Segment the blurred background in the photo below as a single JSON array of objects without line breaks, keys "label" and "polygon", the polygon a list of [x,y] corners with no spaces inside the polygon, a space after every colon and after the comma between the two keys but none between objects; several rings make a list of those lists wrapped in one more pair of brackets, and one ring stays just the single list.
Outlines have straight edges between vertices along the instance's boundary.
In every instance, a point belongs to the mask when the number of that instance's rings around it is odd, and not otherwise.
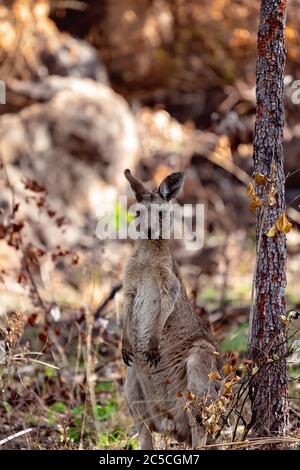
[{"label": "blurred background", "polygon": [[[99,241],[95,234],[97,222],[105,207],[116,219],[128,217],[117,204],[118,194],[132,196],[122,172],[128,167],[140,178],[158,184],[170,171],[185,170],[186,182],[179,203],[206,203],[206,232],[204,249],[187,252],[179,242],[174,250],[188,290],[197,312],[216,334],[221,349],[233,365],[246,354],[247,330],[255,252],[255,216],[250,211],[246,190],[252,171],[252,143],[255,115],[255,60],[259,3],[248,0],[83,0],[3,0],[0,4],[0,79],[6,84],[6,102],[0,105],[0,150],[3,163],[0,170],[0,290],[1,300],[0,375],[2,382],[0,395],[1,439],[23,430],[25,434],[7,443],[0,443],[3,448],[135,448],[138,441],[122,395],[124,371],[120,356],[120,336],[122,320],[122,271],[132,245],[129,241]],[[299,223],[300,104],[296,104],[294,82],[300,78],[299,0],[290,0],[286,32],[287,58],[285,83],[286,115],[284,142],[286,162],[288,215],[294,227],[288,238],[288,309],[299,309],[300,251]],[[294,380],[299,374],[299,358],[295,358],[290,374]],[[292,394],[299,398],[299,382],[291,380]],[[295,414],[300,403],[295,399]]]}]

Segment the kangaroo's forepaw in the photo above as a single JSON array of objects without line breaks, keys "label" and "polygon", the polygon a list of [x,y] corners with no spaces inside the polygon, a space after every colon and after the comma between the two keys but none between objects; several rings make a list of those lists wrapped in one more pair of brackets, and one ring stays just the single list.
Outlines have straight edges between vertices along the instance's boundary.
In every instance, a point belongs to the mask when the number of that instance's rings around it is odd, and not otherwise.
[{"label": "kangaroo's forepaw", "polygon": [[132,361],[133,353],[127,349],[122,348],[122,355],[123,361],[126,365],[130,367],[132,365]]},{"label": "kangaroo's forepaw", "polygon": [[152,338],[149,342],[148,349],[146,353],[145,354],[147,362],[148,364],[149,362],[150,366],[155,366],[155,368],[160,360],[160,354],[158,341],[156,338]]}]

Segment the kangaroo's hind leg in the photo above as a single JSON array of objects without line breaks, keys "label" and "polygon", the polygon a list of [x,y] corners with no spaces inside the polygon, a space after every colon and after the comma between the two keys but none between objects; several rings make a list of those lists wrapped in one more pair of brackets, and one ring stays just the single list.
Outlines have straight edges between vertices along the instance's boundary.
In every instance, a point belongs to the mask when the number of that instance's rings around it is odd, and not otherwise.
[{"label": "kangaroo's hind leg", "polygon": [[125,393],[129,407],[135,423],[139,436],[140,446],[142,450],[153,450],[153,443],[151,429],[150,430],[151,422],[151,415],[147,406],[147,404],[142,388],[137,376],[134,366],[130,366],[132,367],[127,367],[126,374],[125,389]]},{"label": "kangaroo's hind leg", "polygon": [[150,430],[147,426],[147,425],[143,423],[143,424],[139,426],[139,436],[140,446],[141,450],[153,450],[153,443],[152,434]]},{"label": "kangaroo's hind leg", "polygon": [[213,353],[214,351],[211,345],[206,346],[206,343],[196,346],[192,349],[186,363],[187,383],[188,390],[195,394],[197,398],[188,411],[190,428],[191,428],[192,446],[195,449],[206,444],[206,432],[204,427],[202,424],[202,406],[207,405],[217,398],[220,385],[217,381],[211,381],[208,376],[210,372],[219,370]]},{"label": "kangaroo's hind leg", "polygon": [[187,410],[190,429],[191,435],[191,439],[192,449],[196,450],[197,449],[198,449],[206,444],[206,432],[204,427],[201,423],[199,419],[199,416],[201,416],[201,412],[197,411],[194,407],[192,407],[188,410]]}]

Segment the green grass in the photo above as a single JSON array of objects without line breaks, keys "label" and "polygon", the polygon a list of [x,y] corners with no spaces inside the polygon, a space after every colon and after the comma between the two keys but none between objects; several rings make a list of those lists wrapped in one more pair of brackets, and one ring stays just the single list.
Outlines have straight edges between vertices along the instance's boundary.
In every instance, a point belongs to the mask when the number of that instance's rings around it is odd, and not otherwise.
[{"label": "green grass", "polygon": [[248,323],[242,323],[233,329],[229,334],[220,344],[220,350],[223,352],[236,351],[244,354],[247,350],[247,339],[248,327]]},{"label": "green grass", "polygon": [[112,393],[115,392],[115,385],[110,381],[104,381],[106,382],[101,382],[96,385],[95,388],[95,393],[99,393],[104,392]]},{"label": "green grass", "polygon": [[97,449],[125,449],[123,448],[134,450],[138,448],[138,443],[136,438],[129,438],[123,430],[118,429],[112,432],[104,432],[99,435],[97,441],[96,445]]},{"label": "green grass", "polygon": [[103,405],[98,405],[98,404],[94,406],[94,415],[99,421],[103,421],[110,420],[116,412],[117,410],[117,405],[116,400],[112,399],[108,401]]}]

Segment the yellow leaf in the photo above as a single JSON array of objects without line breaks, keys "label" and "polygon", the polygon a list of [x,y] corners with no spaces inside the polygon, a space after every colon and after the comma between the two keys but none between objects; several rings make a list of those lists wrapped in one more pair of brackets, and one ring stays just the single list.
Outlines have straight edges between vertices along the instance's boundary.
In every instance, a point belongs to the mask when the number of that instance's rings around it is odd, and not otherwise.
[{"label": "yellow leaf", "polygon": [[220,426],[216,423],[211,423],[213,424],[209,425],[208,430],[207,430],[209,435],[212,435],[216,433],[220,428]]},{"label": "yellow leaf", "polygon": [[277,191],[276,188],[272,187],[272,188],[269,194],[268,195],[268,202],[269,206],[273,206],[277,203],[276,199],[276,195]]},{"label": "yellow leaf", "polygon": [[277,354],[273,354],[273,359],[274,361],[278,361],[280,359],[278,355]]},{"label": "yellow leaf", "polygon": [[280,319],[283,325],[287,326],[289,323],[289,319],[284,315],[280,315]]},{"label": "yellow leaf", "polygon": [[184,393],[182,391],[178,391],[176,395],[178,398],[179,396],[179,398],[184,396]]},{"label": "yellow leaf", "polygon": [[267,181],[267,177],[262,174],[258,173],[254,175],[254,180],[256,184],[261,185],[265,185]]},{"label": "yellow leaf", "polygon": [[223,369],[226,375],[228,375],[232,373],[233,369],[232,365],[227,363],[225,365],[224,363]]},{"label": "yellow leaf", "polygon": [[196,395],[189,391],[187,391],[187,399],[191,401],[197,400],[196,399]]},{"label": "yellow leaf", "polygon": [[211,415],[212,415],[215,409],[215,404],[213,403],[211,404],[207,407],[206,408],[207,412]]},{"label": "yellow leaf", "polygon": [[219,357],[220,355],[221,354],[217,351],[214,351],[213,354],[214,356]]},{"label": "yellow leaf", "polygon": [[208,374],[209,379],[213,381],[216,380],[220,380],[220,376],[219,375],[216,371],[213,371]]},{"label": "yellow leaf", "polygon": [[275,226],[274,224],[266,234],[266,236],[270,237],[274,237],[277,231],[276,227]]},{"label": "yellow leaf", "polygon": [[232,387],[234,383],[234,382],[232,379],[231,381],[225,382],[224,387],[225,391],[224,389],[225,394],[232,391]]},{"label": "yellow leaf", "polygon": [[259,207],[262,205],[262,201],[261,200],[257,195],[254,188],[253,184],[250,182],[247,189],[247,194],[250,199],[251,199],[250,210],[253,212]]},{"label": "yellow leaf", "polygon": [[275,225],[278,231],[282,233],[287,233],[291,231],[292,225],[289,221],[285,212],[282,212],[276,220],[275,223]]},{"label": "yellow leaf", "polygon": [[259,369],[256,365],[252,370],[252,376],[256,375],[256,374],[259,370]]},{"label": "yellow leaf", "polygon": [[212,424],[216,422],[217,420],[217,419],[216,415],[212,414],[207,420],[208,425],[209,424]]},{"label": "yellow leaf", "polygon": [[253,199],[253,197],[257,197],[253,184],[250,182],[247,188],[247,194],[250,199]]},{"label": "yellow leaf", "polygon": [[249,372],[249,366],[246,364],[241,364],[238,368],[238,369],[247,373]]},{"label": "yellow leaf", "polygon": [[255,212],[256,209],[262,205],[262,202],[259,197],[255,196],[257,197],[253,198],[250,204],[250,208],[251,212]]}]

